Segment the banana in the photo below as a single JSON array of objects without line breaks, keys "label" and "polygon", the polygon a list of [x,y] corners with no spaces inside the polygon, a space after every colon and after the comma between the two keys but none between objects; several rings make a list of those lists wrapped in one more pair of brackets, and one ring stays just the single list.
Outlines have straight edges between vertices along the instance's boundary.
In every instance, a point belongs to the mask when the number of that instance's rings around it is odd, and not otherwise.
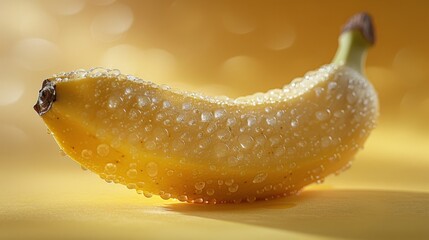
[{"label": "banana", "polygon": [[298,193],[305,185],[323,181],[325,177],[333,173],[338,173],[349,166],[354,155],[362,147],[370,132],[375,126],[378,115],[378,101],[376,92],[362,74],[367,50],[375,42],[371,17],[363,12],[352,17],[345,26],[339,40],[339,47],[333,62],[294,80],[283,88],[234,99],[223,97],[209,97],[202,94],[182,91],[148,82],[130,75],[121,74],[119,70],[97,68],[58,74],[44,81],[34,108],[44,121],[62,150],[73,159],[108,182],[120,183],[148,197],[154,194],[164,199],[172,198],[191,203],[235,203],[269,199]]}]

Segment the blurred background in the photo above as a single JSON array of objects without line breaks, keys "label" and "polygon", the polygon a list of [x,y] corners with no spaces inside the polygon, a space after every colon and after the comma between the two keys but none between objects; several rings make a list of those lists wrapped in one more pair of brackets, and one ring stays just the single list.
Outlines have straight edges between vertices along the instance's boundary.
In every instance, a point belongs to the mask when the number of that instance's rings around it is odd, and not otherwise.
[{"label": "blurred background", "polygon": [[[384,191],[429,192],[429,82],[429,2],[422,0],[394,1],[370,0],[326,1],[264,0],[182,0],[139,1],[123,0],[48,0],[0,0],[0,192],[0,227],[20,229],[22,221],[29,225],[35,219],[58,219],[52,216],[64,211],[61,207],[82,203],[81,210],[107,199],[112,195],[126,202],[159,205],[158,200],[147,200],[118,186],[108,186],[94,175],[82,172],[77,164],[60,154],[56,144],[41,120],[32,108],[43,80],[55,73],[99,66],[117,69],[157,83],[212,95],[224,95],[235,97],[280,87],[311,70],[330,62],[337,47],[337,40],[341,27],[350,16],[360,11],[368,11],[374,18],[377,36],[377,43],[369,52],[365,72],[379,93],[381,112],[379,125],[366,144],[366,149],[358,155],[354,166],[339,177],[328,178],[325,184],[313,188],[318,189],[366,189]],[[78,217],[70,210],[64,219],[79,224]],[[358,193],[352,197],[366,199],[365,193]],[[122,219],[122,212],[118,209],[117,218]],[[29,213],[25,205],[34,206]],[[346,232],[338,237],[351,237]],[[423,195],[426,204],[429,195]]]}]

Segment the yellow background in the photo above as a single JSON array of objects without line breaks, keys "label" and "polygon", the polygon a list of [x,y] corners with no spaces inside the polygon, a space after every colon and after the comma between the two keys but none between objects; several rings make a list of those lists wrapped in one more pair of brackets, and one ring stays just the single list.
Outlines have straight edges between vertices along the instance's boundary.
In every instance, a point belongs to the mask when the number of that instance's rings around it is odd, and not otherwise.
[{"label": "yellow background", "polygon": [[[372,1],[368,0],[350,1],[317,0],[295,1],[268,0],[202,1],[117,1],[113,0],[27,1],[1,0],[0,5],[0,239],[31,238],[100,238],[177,239],[190,238],[211,239],[228,238],[251,239],[347,238],[354,239],[429,239],[429,75],[429,4],[425,1]],[[43,79],[57,72],[100,66],[119,68],[122,72],[187,90],[200,91],[210,95],[227,95],[233,97],[283,86],[293,79],[330,61],[335,51],[340,28],[350,16],[363,9],[374,17],[377,36],[376,46],[369,51],[366,74],[379,92],[381,111],[380,122],[351,168],[339,176],[330,176],[323,185],[310,186],[299,196],[255,204],[203,206],[181,204],[175,201],[163,201],[156,197],[147,199],[121,186],[107,184],[93,174],[81,171],[78,164],[61,155],[52,137],[46,133],[46,128],[32,108]]]}]

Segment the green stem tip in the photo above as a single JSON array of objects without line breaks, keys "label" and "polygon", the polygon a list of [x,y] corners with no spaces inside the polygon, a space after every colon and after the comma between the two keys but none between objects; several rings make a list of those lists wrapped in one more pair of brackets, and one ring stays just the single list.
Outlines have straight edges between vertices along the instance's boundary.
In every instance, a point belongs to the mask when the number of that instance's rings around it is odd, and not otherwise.
[{"label": "green stem tip", "polygon": [[344,26],[341,34],[339,38],[339,46],[335,56],[332,62],[341,65],[345,65],[352,68],[361,73],[363,73],[363,67],[366,59],[367,49],[375,43],[375,34],[373,25],[372,20],[370,15],[364,12],[357,14],[350,18],[348,22]]}]

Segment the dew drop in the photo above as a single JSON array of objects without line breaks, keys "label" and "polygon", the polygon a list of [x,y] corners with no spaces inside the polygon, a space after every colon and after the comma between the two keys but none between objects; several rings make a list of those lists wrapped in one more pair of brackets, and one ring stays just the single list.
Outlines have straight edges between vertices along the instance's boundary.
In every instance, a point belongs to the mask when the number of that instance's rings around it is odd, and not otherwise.
[{"label": "dew drop", "polygon": [[275,149],[274,154],[275,157],[279,158],[285,154],[285,148],[283,146],[279,146],[279,147]]},{"label": "dew drop", "polygon": [[317,184],[322,184],[324,181],[324,179],[319,179],[317,180],[316,181]]},{"label": "dew drop", "polygon": [[214,117],[217,119],[219,119],[223,117],[226,113],[227,112],[223,109],[219,109],[214,112]]},{"label": "dew drop", "polygon": [[184,149],[185,145],[185,143],[180,139],[177,139],[173,140],[173,141],[171,146],[173,151],[177,152],[183,149]]},{"label": "dew drop", "polygon": [[306,146],[307,142],[304,140],[300,140],[302,141],[299,141],[297,145],[302,148],[303,148]]},{"label": "dew drop", "polygon": [[172,175],[173,177],[174,171],[172,170],[168,170],[167,172],[167,176],[171,177]]},{"label": "dew drop", "polygon": [[[210,140],[208,138],[204,138],[206,139],[203,139],[199,142],[198,147],[201,149],[206,149],[210,143]],[[222,151],[223,146],[224,145],[220,145],[219,147]],[[216,149],[215,150],[216,152]]]},{"label": "dew drop", "polygon": [[188,125],[191,126],[197,125],[196,124],[196,120],[192,119],[189,121],[188,120]]},{"label": "dew drop", "polygon": [[101,144],[97,146],[97,154],[102,157],[104,157],[108,155],[110,151],[110,147],[108,145],[104,144]]},{"label": "dew drop", "polygon": [[151,193],[147,192],[143,192],[143,195],[147,198],[151,198],[153,195]]},{"label": "dew drop", "polygon": [[278,120],[274,117],[267,117],[266,119],[266,123],[271,126],[275,125],[277,121]]},{"label": "dew drop", "polygon": [[337,118],[341,118],[345,115],[345,111],[343,110],[339,110],[334,112],[334,116]]},{"label": "dew drop", "polygon": [[356,102],[357,101],[357,97],[355,93],[353,92],[349,92],[351,93],[347,94],[347,102],[350,104],[352,104]]},{"label": "dew drop", "polygon": [[227,179],[229,180],[225,180],[224,184],[225,182],[225,185],[230,186],[234,183],[234,179]]},{"label": "dew drop", "polygon": [[290,127],[296,128],[298,125],[298,121],[296,120],[292,120],[290,124],[292,126]]},{"label": "dew drop", "polygon": [[167,200],[171,198],[171,194],[170,193],[162,192],[161,191],[160,196],[161,198],[165,200]]},{"label": "dew drop", "polygon": [[320,87],[316,87],[314,90],[317,97],[321,96],[322,92],[323,94],[324,89]]},{"label": "dew drop", "polygon": [[256,197],[254,196],[248,196],[246,199],[246,200],[248,203],[252,203],[252,202],[256,201]]},{"label": "dew drop", "polygon": [[330,114],[330,110],[328,108],[327,110],[317,111],[315,114],[316,118],[320,121],[324,121],[328,119]]},{"label": "dew drop", "polygon": [[215,191],[214,189],[210,188],[206,190],[207,195],[211,196],[214,195]]},{"label": "dew drop", "polygon": [[324,148],[328,147],[332,142],[332,137],[330,136],[326,136],[322,138],[321,141],[321,146]]},{"label": "dew drop", "polygon": [[163,104],[163,108],[166,109],[170,107],[171,107],[171,103],[168,101],[164,101]]},{"label": "dew drop", "polygon": [[187,195],[179,195],[177,198],[179,201],[184,202],[188,201],[188,199]]},{"label": "dew drop", "polygon": [[266,139],[265,135],[260,135],[256,137],[255,140],[257,146],[263,146],[265,144],[266,140]]},{"label": "dew drop", "polygon": [[230,131],[225,129],[222,129],[220,130],[216,133],[218,138],[221,140],[225,141],[226,140],[230,139],[231,137],[231,133]]},{"label": "dew drop", "polygon": [[168,130],[164,128],[160,127],[156,127],[153,131],[154,136],[157,141],[161,141],[165,139],[168,135]]},{"label": "dew drop", "polygon": [[255,176],[252,182],[255,183],[260,183],[265,181],[268,175],[267,173],[263,172],[264,173],[260,173]]},{"label": "dew drop", "polygon": [[88,73],[88,77],[93,78],[103,77],[106,76],[107,70],[105,68],[99,67],[95,67],[97,68],[91,68]]},{"label": "dew drop", "polygon": [[227,119],[227,126],[229,126],[230,127],[235,125],[237,121],[236,122],[236,118],[232,117],[231,117]]},{"label": "dew drop", "polygon": [[81,156],[85,159],[89,159],[91,158],[93,154],[91,150],[85,149],[83,151],[82,149]]},{"label": "dew drop", "polygon": [[227,145],[223,143],[217,143],[214,147],[214,151],[216,156],[219,158],[226,156],[228,153],[229,149],[228,145]]},{"label": "dew drop", "polygon": [[337,86],[337,83],[335,82],[332,82],[328,83],[328,90],[330,91],[334,90]]},{"label": "dew drop", "polygon": [[232,156],[231,155],[228,159],[228,163],[230,167],[235,166],[238,164],[238,159],[236,157]]},{"label": "dew drop", "polygon": [[277,112],[276,115],[276,116],[280,118],[285,114],[285,110],[281,110]]},{"label": "dew drop", "polygon": [[139,96],[137,100],[137,103],[140,108],[142,108],[146,106],[150,103],[150,99],[148,97],[144,96]]},{"label": "dew drop", "polygon": [[171,120],[169,119],[165,119],[167,120],[164,120],[163,124],[166,126],[170,126],[171,124]]},{"label": "dew drop", "polygon": [[107,163],[105,166],[105,168],[104,168],[106,173],[109,174],[114,174],[116,172],[117,168],[115,164],[111,163]]},{"label": "dew drop", "polygon": [[133,90],[131,88],[127,87],[124,91],[125,96],[126,95],[130,95],[131,94]]},{"label": "dew drop", "polygon": [[201,115],[201,121],[204,122],[209,122],[213,117],[212,113],[210,112],[203,112]]},{"label": "dew drop", "polygon": [[127,172],[127,176],[132,179],[136,178],[137,176],[137,170],[135,169],[129,169]]},{"label": "dew drop", "polygon": [[155,141],[146,141],[144,144],[145,148],[149,150],[155,150],[157,146]]},{"label": "dew drop", "polygon": [[211,122],[207,127],[206,132],[208,133],[212,133],[216,130],[218,126],[217,126],[216,122]]},{"label": "dew drop", "polygon": [[110,109],[114,109],[115,108],[119,105],[119,101],[117,97],[113,96],[111,96],[108,100],[108,106]]},{"label": "dew drop", "polygon": [[243,134],[238,137],[238,141],[240,145],[243,149],[249,149],[253,146],[254,142],[254,140],[251,136],[244,134]]},{"label": "dew drop", "polygon": [[230,186],[229,185],[228,190],[229,192],[234,193],[238,191],[239,185],[238,184],[234,184]]},{"label": "dew drop", "polygon": [[275,135],[269,138],[270,144],[272,146],[276,146],[280,143],[281,139],[279,135]]},{"label": "dew drop", "polygon": [[65,150],[60,149],[59,151],[60,155],[64,157],[68,155],[63,151]]},{"label": "dew drop", "polygon": [[107,76],[107,77],[114,78],[119,76],[120,74],[121,76],[121,73],[119,69],[110,69],[109,71],[108,69]]},{"label": "dew drop", "polygon": [[247,120],[247,126],[249,127],[253,126],[256,122],[257,121],[255,117],[249,117]]},{"label": "dew drop", "polygon": [[147,174],[151,177],[153,177],[157,176],[158,172],[158,165],[154,162],[149,162],[146,166],[146,170]]},{"label": "dew drop", "polygon": [[185,119],[185,116],[182,114],[180,114],[176,117],[176,121],[179,123],[183,123]]},{"label": "dew drop", "polygon": [[194,200],[194,203],[203,203],[204,201],[204,199],[202,198],[198,198]]},{"label": "dew drop", "polygon": [[186,111],[191,110],[192,109],[192,105],[189,103],[183,103],[182,105],[182,109]]},{"label": "dew drop", "polygon": [[205,182],[198,182],[194,185],[195,189],[200,190],[204,189],[205,185]]}]

